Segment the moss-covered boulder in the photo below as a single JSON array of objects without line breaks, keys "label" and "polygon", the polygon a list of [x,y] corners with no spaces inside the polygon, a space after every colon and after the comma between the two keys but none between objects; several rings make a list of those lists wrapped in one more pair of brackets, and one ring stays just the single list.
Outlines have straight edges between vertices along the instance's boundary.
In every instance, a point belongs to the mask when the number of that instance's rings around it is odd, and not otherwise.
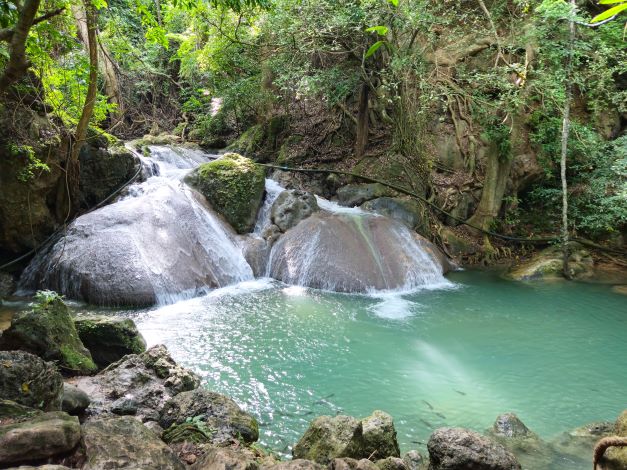
[{"label": "moss-covered boulder", "polygon": [[47,411],[60,410],[63,392],[63,379],[53,364],[44,361],[35,355],[22,351],[0,351],[0,397],[7,400],[11,400],[24,406],[38,408]]},{"label": "moss-covered boulder", "polygon": [[186,183],[198,190],[205,196],[215,210],[221,214],[238,233],[248,233],[254,226],[257,214],[262,203],[265,185],[265,170],[251,160],[234,153],[228,153],[217,160],[201,165],[190,173],[185,179]]},{"label": "moss-covered boulder", "polygon": [[55,293],[47,291],[37,293],[37,301],[33,306],[32,310],[18,313],[13,317],[11,325],[0,337],[0,349],[7,350],[21,350],[29,352],[49,361],[56,361],[62,370],[69,374],[87,375],[96,371],[97,367],[93,361],[90,353],[81,342],[67,307],[60,296]]},{"label": "moss-covered boulder", "polygon": [[[537,253],[530,259],[512,267],[506,275],[508,279],[520,281],[549,280],[554,280],[563,279],[563,259],[561,247],[556,245],[545,249]],[[579,244],[573,243],[571,246],[571,251],[569,259],[569,267],[571,277],[577,279],[591,279],[594,275],[594,262],[589,252]]]},{"label": "moss-covered boulder", "polygon": [[121,359],[128,354],[142,354],[146,349],[146,342],[139,332],[133,320],[126,318],[106,316],[84,316],[75,318],[74,323],[80,339],[90,352],[93,359],[99,368],[103,368]]}]

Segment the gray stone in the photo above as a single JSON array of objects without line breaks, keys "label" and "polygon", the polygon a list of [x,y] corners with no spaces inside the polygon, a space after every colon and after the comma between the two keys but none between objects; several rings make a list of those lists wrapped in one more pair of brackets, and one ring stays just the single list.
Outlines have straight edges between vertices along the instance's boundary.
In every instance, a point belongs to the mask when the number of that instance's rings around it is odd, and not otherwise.
[{"label": "gray stone", "polygon": [[294,458],[312,460],[323,465],[328,465],[334,458],[348,457],[358,459],[364,457],[363,446],[363,430],[361,421],[349,416],[338,415],[333,417],[327,416],[321,416],[314,419],[305,433],[294,447],[292,453]]},{"label": "gray stone", "polygon": [[92,419],[83,424],[83,436],[86,460],[83,470],[95,470],[129,468],[148,470],[185,470],[185,466],[176,456],[172,450],[156,436],[154,432],[143,425],[133,417],[121,416]]},{"label": "gray stone", "polygon": [[409,199],[386,197],[381,197],[366,202],[360,206],[362,209],[367,210],[392,218],[401,222],[411,229],[416,230],[420,233],[425,233],[426,223],[425,217],[426,217],[424,208],[416,201]]},{"label": "gray stone", "polygon": [[375,410],[372,415],[362,420],[364,448],[364,453],[368,453],[365,457],[374,458],[375,460],[382,459],[389,457],[400,457],[400,452],[395,429],[392,417],[388,414],[379,410]]},{"label": "gray stone", "polygon": [[332,460],[328,466],[329,470],[377,470],[378,468],[373,462],[365,458],[358,460],[351,458],[337,458]]},{"label": "gray stone", "polygon": [[74,383],[89,394],[92,401],[87,411],[91,415],[98,415],[104,413],[112,413],[114,406],[118,412],[123,402],[119,399],[136,401],[137,405],[136,416],[143,421],[157,421],[161,410],[166,402],[175,395],[184,391],[192,390],[198,387],[200,380],[196,374],[176,364],[163,345],[156,345],[140,355],[131,354],[111,365],[94,377],[79,377]]},{"label": "gray stone", "polygon": [[493,430],[494,435],[505,437],[526,437],[532,434],[530,430],[526,426],[514,413],[504,413],[506,414],[499,415],[493,425]]},{"label": "gray stone", "polygon": [[63,391],[63,379],[53,364],[44,361],[36,356],[23,351],[0,351],[0,398],[12,400],[22,405],[35,408],[39,408],[48,411],[60,410]]},{"label": "gray stone", "polygon": [[211,438],[211,442],[216,444],[225,443],[235,439],[240,439],[247,443],[255,442],[259,436],[258,425],[255,419],[247,413],[241,410],[239,406],[231,399],[226,396],[201,388],[194,390],[180,393],[166,402],[160,414],[159,423],[166,430],[173,425],[180,425],[188,419],[200,416],[210,429],[215,431]]},{"label": "gray stone", "polygon": [[68,452],[75,448],[81,437],[81,429],[77,418],[63,412],[55,411],[40,414],[30,417],[26,420],[0,425],[0,465],[19,462],[43,459]]},{"label": "gray stone", "polygon": [[372,183],[368,184],[349,184],[338,189],[337,196],[339,204],[343,206],[350,207],[358,206],[370,200],[386,196],[397,196],[396,192],[386,186],[379,183]]},{"label": "gray stone", "polygon": [[84,412],[90,404],[90,400],[88,396],[84,391],[73,385],[64,382],[63,389],[62,410],[71,415],[78,415]]},{"label": "gray stone", "polygon": [[403,459],[396,457],[387,457],[387,458],[380,460],[376,462],[376,467],[380,470],[409,470],[405,463]]},{"label": "gray stone", "polygon": [[439,428],[431,436],[427,445],[430,459],[429,470],[457,470],[461,469],[484,470],[520,470],[521,466],[513,455],[502,446],[475,432],[460,428]]},{"label": "gray stone", "polygon": [[297,225],[301,220],[305,219],[315,212],[319,210],[316,198],[313,194],[304,191],[296,190],[286,190],[281,193],[274,202],[271,209],[271,221],[283,232]]},{"label": "gray stone", "polygon": [[101,368],[105,367],[121,359],[128,354],[140,354],[146,350],[145,340],[139,332],[133,320],[126,318],[100,315],[102,316],[83,316],[73,319],[80,339],[90,352],[95,363]]},{"label": "gray stone", "polygon": [[410,450],[402,456],[402,458],[408,470],[417,470],[424,461],[423,457],[418,451],[414,450]]},{"label": "gray stone", "polygon": [[233,449],[225,448],[211,447],[208,451],[197,460],[190,468],[192,470],[258,470],[259,466],[256,461],[244,454]]}]

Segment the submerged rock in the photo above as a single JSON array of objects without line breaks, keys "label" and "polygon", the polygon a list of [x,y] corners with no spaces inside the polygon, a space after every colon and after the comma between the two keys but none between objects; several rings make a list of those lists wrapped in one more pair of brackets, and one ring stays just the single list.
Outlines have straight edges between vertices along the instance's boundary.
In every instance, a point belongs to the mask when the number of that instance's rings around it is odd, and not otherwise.
[{"label": "submerged rock", "polygon": [[533,434],[518,417],[515,413],[505,413],[497,417],[492,429],[494,435],[511,438],[514,437],[528,437]]},{"label": "submerged rock", "polygon": [[96,366],[93,361],[90,353],[84,346],[79,337],[66,305],[60,297],[53,292],[37,294],[43,298],[29,311],[16,313],[13,318],[10,327],[0,336],[0,349],[11,350],[21,349],[37,355],[46,360],[57,361],[60,367],[66,372],[72,374],[89,374],[96,371]]},{"label": "submerged rock", "polygon": [[342,292],[367,292],[371,290],[383,290],[414,287],[443,282],[444,258],[434,246],[399,222],[381,216],[369,215],[330,214],[319,212],[304,220],[280,237],[272,248],[269,260],[269,275],[288,284],[304,286]]},{"label": "submerged rock", "polygon": [[[561,246],[552,246],[537,253],[529,260],[521,263],[511,268],[506,277],[510,279],[519,281],[548,280],[563,279],[563,260]],[[594,277],[594,262],[589,252],[577,244],[571,244],[571,253],[569,259],[569,266],[571,277],[577,279],[588,279]]]},{"label": "submerged rock", "polygon": [[127,318],[106,316],[83,316],[73,319],[82,343],[88,348],[95,363],[101,368],[105,367],[121,359],[128,354],[140,354],[146,350],[146,342],[139,332],[133,320]]},{"label": "submerged rock", "polygon": [[247,443],[255,442],[259,436],[258,424],[254,418],[244,411],[231,399],[225,396],[202,388],[177,394],[165,404],[160,414],[159,423],[166,431],[173,425],[180,425],[194,418],[200,418],[206,427],[212,430],[212,436],[205,441],[216,444],[225,443],[238,438]]},{"label": "submerged rock", "polygon": [[100,305],[151,305],[159,301],[166,302],[184,295],[193,295],[213,287],[219,287],[252,278],[252,272],[232,238],[233,232],[214,215],[200,196],[191,191],[181,189],[178,184],[151,177],[147,182],[133,187],[134,197],[127,197],[76,219],[68,228],[65,236],[48,249],[41,252],[35,257],[23,275],[20,284],[22,290],[49,288],[73,298]]},{"label": "submerged rock", "polygon": [[250,232],[255,224],[257,213],[262,203],[265,186],[265,173],[264,169],[245,157],[234,153],[229,153],[214,161],[203,164],[191,172],[185,179],[187,183],[202,193],[217,212],[221,214],[238,233]]},{"label": "submerged rock", "polygon": [[308,192],[297,190],[286,190],[279,194],[272,206],[271,211],[271,221],[283,232],[295,226],[302,220],[308,217],[319,209],[315,196]]},{"label": "submerged rock", "polygon": [[149,429],[132,417],[125,416],[93,419],[83,425],[83,430],[86,461],[82,469],[87,470],[95,470],[125,468],[134,468],[146,470],[184,470],[185,466],[176,456],[172,450]]},{"label": "submerged rock", "polygon": [[338,458],[367,459],[381,460],[390,457],[398,457],[400,453],[392,418],[386,413],[377,410],[370,416],[360,421],[350,416],[321,416],[313,420],[305,433],[294,447],[293,452],[294,458],[304,458],[325,465]]},{"label": "submerged rock", "polygon": [[8,424],[0,425],[0,465],[48,458],[60,454],[67,453],[76,447],[81,437],[81,429],[78,419],[63,412],[54,411],[42,413]]},{"label": "submerged rock", "polygon": [[502,446],[475,432],[460,428],[439,428],[431,436],[427,445],[430,459],[429,470],[457,470],[461,469],[484,470],[520,470],[521,466],[513,455]]},{"label": "submerged rock", "polygon": [[0,351],[0,398],[7,400],[11,400],[28,407],[38,408],[47,411],[60,410],[63,391],[63,379],[53,364],[44,361],[38,357],[23,351]]},{"label": "submerged rock", "polygon": [[64,383],[63,387],[62,410],[71,415],[78,415],[84,412],[90,404],[90,400],[88,396],[84,391],[73,385]]},{"label": "submerged rock", "polygon": [[92,402],[87,410],[88,414],[95,415],[106,413],[125,413],[135,415],[142,421],[157,421],[161,410],[166,402],[176,394],[197,388],[200,382],[199,378],[192,372],[176,364],[163,345],[156,345],[140,355],[132,354],[111,365],[95,376],[78,378],[75,382],[78,387],[84,390],[90,395]]}]

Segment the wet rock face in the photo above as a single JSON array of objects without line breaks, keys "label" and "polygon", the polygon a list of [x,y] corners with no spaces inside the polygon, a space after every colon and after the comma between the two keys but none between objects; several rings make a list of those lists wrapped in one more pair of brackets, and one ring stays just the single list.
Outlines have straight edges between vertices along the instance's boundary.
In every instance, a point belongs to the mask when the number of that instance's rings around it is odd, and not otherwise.
[{"label": "wet rock face", "polygon": [[103,368],[121,359],[128,354],[140,354],[146,350],[146,342],[139,332],[135,324],[131,319],[118,317],[104,316],[86,316],[73,319],[80,339],[89,350],[94,361],[99,367]]},{"label": "wet rock face", "polygon": [[269,275],[288,284],[317,288],[341,292],[366,292],[372,290],[384,290],[405,287],[409,288],[443,281],[443,257],[433,245],[398,222],[385,217],[370,215],[358,215],[330,214],[319,212],[302,221],[279,238],[272,248],[269,259]]},{"label": "wet rock face", "polygon": [[272,205],[271,214],[271,221],[283,232],[295,226],[302,220],[307,218],[319,209],[315,196],[310,193],[298,190],[286,190],[281,193]]},{"label": "wet rock face", "polygon": [[[381,411],[375,411],[372,415],[360,421],[350,416],[322,416],[313,420],[305,433],[293,449],[293,457],[312,460],[320,464],[325,465],[338,458],[385,460],[389,457],[398,457],[400,453],[392,418],[388,414]],[[354,462],[344,462],[351,466]]]},{"label": "wet rock face", "polygon": [[132,354],[111,365],[100,373],[92,377],[80,377],[74,383],[89,395],[92,401],[87,411],[87,415],[97,415],[105,413],[127,414],[134,415],[142,421],[157,421],[161,410],[166,402],[176,394],[197,388],[201,380],[194,373],[176,364],[163,345],[156,345],[140,355]]},{"label": "wet rock face", "polygon": [[526,426],[514,413],[506,413],[498,416],[493,426],[493,433],[498,436],[513,438],[528,437],[532,435],[531,431]]},{"label": "wet rock face", "polygon": [[430,461],[429,470],[455,470],[462,469],[485,470],[520,470],[521,466],[513,455],[502,446],[472,431],[460,428],[440,428],[435,431],[430,438],[427,446],[429,453]]},{"label": "wet rock face", "polygon": [[420,230],[425,228],[426,221],[424,220],[423,211],[420,205],[416,201],[406,199],[387,197],[381,197],[366,202],[360,206],[363,209],[375,212],[399,221],[405,224],[408,228],[418,230],[420,234],[426,232],[426,230]]},{"label": "wet rock face", "polygon": [[254,418],[240,409],[238,405],[231,399],[223,395],[200,388],[192,391],[179,393],[167,402],[160,413],[159,424],[166,430],[172,426],[182,424],[189,418],[201,417],[206,426],[213,431],[210,441],[215,444],[226,443],[239,438],[248,443],[256,442],[259,436],[258,424]]},{"label": "wet rock face", "polygon": [[338,189],[337,194],[338,201],[341,206],[352,207],[358,206],[370,200],[386,196],[394,196],[398,194],[391,189],[379,183],[372,183],[370,184],[349,184]]},{"label": "wet rock face", "polygon": [[70,298],[79,299],[98,305],[150,305],[186,293],[192,295],[212,287],[219,287],[252,278],[252,272],[239,250],[232,241],[230,229],[213,214],[199,195],[189,191],[181,191],[177,184],[151,180],[135,187],[136,197],[128,197],[78,218],[67,228],[67,234],[50,248],[39,253],[23,274],[20,285],[23,290],[46,288],[54,290]]},{"label": "wet rock face", "polygon": [[0,351],[0,395],[2,399],[12,400],[22,405],[47,411],[60,410],[63,391],[63,379],[53,364],[44,361],[38,357],[24,351]]},{"label": "wet rock face", "polygon": [[124,468],[139,468],[147,470],[155,469],[184,470],[185,466],[176,456],[173,451],[150,430],[133,417],[124,416],[93,419],[83,425],[83,430],[86,460],[83,470],[94,470]]},{"label": "wet rock face", "polygon": [[68,452],[77,446],[81,437],[81,429],[78,419],[63,412],[56,411],[37,414],[24,419],[18,419],[8,424],[0,425],[0,465],[14,463],[44,459]]},{"label": "wet rock face", "polygon": [[203,164],[194,170],[185,178],[185,182],[196,189],[205,196],[213,208],[226,219],[233,228],[240,234],[250,232],[255,224],[257,213],[262,203],[265,186],[265,173],[264,169],[245,157],[234,153],[227,153],[217,160]]},{"label": "wet rock face", "polygon": [[66,305],[60,297],[53,295],[49,300],[42,300],[30,311],[17,313],[13,318],[10,326],[0,338],[0,348],[7,350],[21,349],[37,355],[46,360],[57,361],[64,371],[69,374],[89,374],[96,371],[96,366],[93,361],[90,353],[84,346],[79,337]]}]

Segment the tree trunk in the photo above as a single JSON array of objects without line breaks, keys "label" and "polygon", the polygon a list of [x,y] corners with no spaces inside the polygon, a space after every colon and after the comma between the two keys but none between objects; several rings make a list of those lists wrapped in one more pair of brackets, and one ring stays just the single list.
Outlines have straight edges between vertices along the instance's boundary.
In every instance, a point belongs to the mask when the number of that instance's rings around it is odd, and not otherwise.
[{"label": "tree trunk", "polygon": [[79,158],[80,152],[86,140],[89,123],[93,114],[97,93],[98,65],[97,22],[97,10],[90,0],[84,0],[85,14],[85,24],[89,55],[89,76],[88,89],[80,118],[76,129],[74,141],[66,167],[68,186],[68,217],[78,211],[80,205],[79,196],[80,166]]},{"label": "tree trunk", "polygon": [[358,158],[362,157],[368,144],[369,120],[369,108],[368,104],[369,96],[369,92],[368,85],[364,83],[361,86],[359,98],[359,104],[357,118],[355,145],[355,156]]},{"label": "tree trunk", "polygon": [[[568,219],[568,188],[566,174],[567,162],[568,144],[570,128],[570,111],[572,95],[572,84],[571,80],[572,64],[572,57],[575,38],[575,23],[571,18],[569,21],[569,37],[568,52],[566,68],[565,99],[563,113],[563,120],[561,142],[561,148],[560,169],[562,193],[562,228],[561,232],[563,257],[563,274],[566,279],[571,279],[572,277],[569,266],[569,259],[570,255],[569,244]],[[574,0],[570,0],[571,10],[571,15],[574,15],[576,5]]]},{"label": "tree trunk", "polygon": [[[98,61],[99,69],[103,79],[105,91],[110,103],[116,104],[116,111],[110,114],[111,125],[115,125],[122,120],[125,111],[124,104],[118,78],[117,70],[118,68],[104,44],[98,43]],[[83,44],[88,54],[89,50],[88,30],[84,5],[76,4],[72,6],[72,11],[77,27],[79,38]]]},{"label": "tree trunk", "polygon": [[4,93],[9,87],[23,77],[29,68],[30,64],[26,56],[26,43],[28,35],[33,23],[40,4],[40,0],[25,0],[23,6],[20,10],[18,20],[16,25],[10,33],[9,50],[9,58],[4,71],[0,77],[0,94]]}]

